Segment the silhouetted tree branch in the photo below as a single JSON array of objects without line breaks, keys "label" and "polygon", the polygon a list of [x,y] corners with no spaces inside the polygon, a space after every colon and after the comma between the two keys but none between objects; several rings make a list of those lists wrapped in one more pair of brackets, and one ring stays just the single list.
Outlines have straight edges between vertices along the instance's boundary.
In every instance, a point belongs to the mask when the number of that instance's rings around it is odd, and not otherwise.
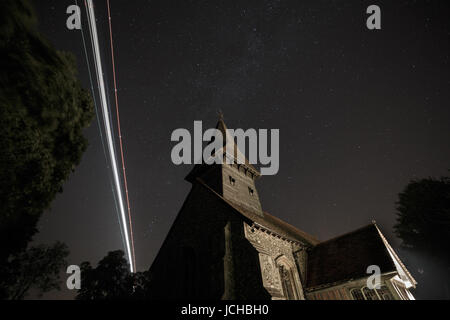
[{"label": "silhouetted tree branch", "polygon": [[[416,254],[422,261],[420,266],[421,272],[417,275],[425,282],[425,287],[433,288],[434,296],[443,296],[450,297],[450,178],[446,177],[438,179],[431,178],[411,181],[399,195],[399,200],[397,204],[397,222],[394,228],[396,235],[402,240],[402,244],[405,249],[411,253]],[[431,269],[436,271],[424,270],[424,265]],[[442,270],[437,273],[436,270]]]},{"label": "silhouetted tree branch", "polygon": [[59,243],[49,247],[35,247],[26,249],[29,242],[37,231],[36,227],[42,213],[48,208],[58,192],[62,191],[63,184],[80,161],[87,144],[82,132],[90,123],[94,115],[92,99],[87,91],[83,89],[77,77],[75,60],[72,55],[55,50],[37,31],[37,18],[28,0],[1,0],[0,5],[0,97],[0,272],[0,298],[22,299],[31,287],[35,287],[44,292],[57,287],[57,274],[64,263],[68,248]]},{"label": "silhouetted tree branch", "polygon": [[6,290],[3,294],[3,298],[15,300],[23,299],[28,291],[32,288],[37,289],[38,293],[41,294],[54,289],[59,289],[60,273],[67,264],[66,259],[69,253],[65,244],[58,242],[51,246],[42,245],[30,248],[11,258],[9,263],[0,270],[1,274],[0,283]]},{"label": "silhouetted tree branch", "polygon": [[81,265],[81,288],[78,292],[76,299],[81,300],[99,300],[122,299],[146,299],[148,290],[148,272],[143,272],[131,273],[127,261],[124,257],[124,252],[120,250],[110,252],[99,262],[96,268],[93,268],[89,262],[83,262]]},{"label": "silhouetted tree branch", "polygon": [[83,89],[77,77],[75,60],[72,55],[55,50],[36,30],[36,16],[27,0],[1,0],[0,5],[0,102],[0,189],[0,263],[4,262],[10,254],[15,254],[25,249],[32,236],[36,233],[36,225],[43,211],[48,208],[58,192],[62,191],[62,186],[81,159],[88,143],[81,132],[89,125],[93,117],[93,102],[87,91]]},{"label": "silhouetted tree branch", "polygon": [[429,254],[433,254],[449,261],[450,253],[450,179],[446,177],[439,179],[424,179],[410,182],[403,192],[399,194],[399,199],[397,207],[397,223],[394,227],[395,232],[402,240],[405,247],[417,250],[424,251]]}]

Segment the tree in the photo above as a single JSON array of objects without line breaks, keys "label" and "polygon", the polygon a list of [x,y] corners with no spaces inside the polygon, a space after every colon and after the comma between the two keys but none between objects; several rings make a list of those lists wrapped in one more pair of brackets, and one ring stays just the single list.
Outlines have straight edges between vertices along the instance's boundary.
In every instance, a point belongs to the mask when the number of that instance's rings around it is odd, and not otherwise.
[{"label": "tree", "polygon": [[89,125],[93,117],[93,103],[87,91],[83,89],[77,77],[75,60],[72,55],[55,50],[37,31],[35,14],[27,0],[1,0],[0,6],[0,102],[0,264],[4,264],[10,256],[19,254],[26,246],[36,232],[36,225],[43,211],[48,208],[58,192],[62,192],[62,186],[81,159],[83,153],[87,146],[87,142],[82,133],[83,129]]},{"label": "tree", "polygon": [[40,294],[56,289],[60,289],[60,273],[63,268],[67,266],[66,258],[69,252],[65,244],[58,242],[51,246],[42,245],[30,248],[13,257],[6,266],[0,269],[0,288],[4,289],[0,291],[0,297],[4,299],[10,299],[14,300],[23,299],[28,291],[32,288],[37,289]]},{"label": "tree", "polygon": [[36,226],[41,215],[48,208],[58,192],[62,191],[62,186],[81,159],[82,154],[86,148],[87,142],[82,133],[83,129],[89,125],[94,115],[92,100],[87,91],[83,89],[77,77],[75,60],[72,55],[55,50],[37,31],[37,19],[31,6],[27,0],[1,0],[0,5],[0,105],[0,280],[0,298],[22,299],[30,288],[34,287],[40,291],[45,292],[58,287],[60,269],[64,266],[68,251],[64,244],[58,243],[52,246],[39,246],[26,249],[29,242],[37,231]]},{"label": "tree", "polygon": [[399,194],[399,199],[397,208],[398,214],[397,223],[394,227],[395,233],[402,239],[404,247],[422,251],[444,258],[450,263],[450,178],[442,178],[438,180],[430,178],[410,182],[402,193]]},{"label": "tree", "polygon": [[81,288],[78,292],[76,299],[81,300],[99,300],[122,299],[145,299],[148,286],[148,272],[140,273],[142,272],[132,273],[130,272],[128,263],[124,256],[124,252],[119,250],[108,253],[98,264],[94,269],[88,261],[81,264]]},{"label": "tree", "polygon": [[[411,181],[399,195],[399,200],[397,204],[397,222],[394,228],[396,235],[402,239],[402,246],[413,257],[421,257],[417,261],[422,261],[419,266],[420,271],[418,276],[422,278],[426,286],[434,289],[428,295],[432,294],[435,298],[439,287],[442,287],[443,294],[450,298],[450,279],[448,275],[450,271],[450,178],[444,177],[439,179],[435,179],[431,178]],[[441,274],[437,275],[436,271],[429,271],[431,270],[441,270]],[[424,270],[424,265],[427,265],[428,270]]]}]

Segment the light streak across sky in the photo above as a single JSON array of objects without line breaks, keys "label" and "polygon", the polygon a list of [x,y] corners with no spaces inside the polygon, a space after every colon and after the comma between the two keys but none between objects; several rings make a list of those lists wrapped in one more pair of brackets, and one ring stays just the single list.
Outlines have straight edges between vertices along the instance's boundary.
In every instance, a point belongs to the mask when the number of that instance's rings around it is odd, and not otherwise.
[{"label": "light streak across sky", "polygon": [[131,246],[132,250],[133,264],[136,265],[135,259],[134,244],[133,229],[131,217],[131,212],[128,191],[128,187],[126,175],[125,163],[123,151],[123,144],[122,139],[118,101],[117,85],[116,76],[115,60],[114,55],[114,47],[113,43],[111,15],[110,2],[111,1],[107,0],[109,26],[110,44],[112,63],[113,72],[114,90],[117,123],[119,139],[120,152],[121,156],[122,165],[124,182],[126,199],[128,212],[129,223],[131,239]]},{"label": "light streak across sky", "polygon": [[[92,0],[86,0],[87,15],[93,51],[93,57],[97,78],[99,95],[106,140],[107,148],[112,169],[114,185],[117,196],[122,227],[125,240],[126,252],[130,265],[131,272],[135,272],[134,246],[132,238],[132,233],[131,216],[128,195],[128,189],[126,183],[126,179],[124,163],[118,110],[117,95],[117,90],[115,78],[115,66],[113,65],[116,106],[122,164],[125,184],[129,223],[127,222],[119,171],[116,156],[112,129],[111,118],[105,86],[104,76],[100,52],[94,8]],[[113,48],[112,43],[111,24],[110,27],[111,51]],[[108,2],[108,17],[110,22],[109,0]],[[130,233],[128,229],[130,227]],[[114,65],[114,57],[113,62]]]}]

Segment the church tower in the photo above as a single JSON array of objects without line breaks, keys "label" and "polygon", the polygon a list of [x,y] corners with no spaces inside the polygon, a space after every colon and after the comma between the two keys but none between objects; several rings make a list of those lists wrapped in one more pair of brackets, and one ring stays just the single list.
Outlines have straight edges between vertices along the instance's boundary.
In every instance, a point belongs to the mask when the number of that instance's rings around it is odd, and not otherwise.
[{"label": "church tower", "polygon": [[[187,181],[194,183],[196,179],[200,179],[225,199],[231,202],[236,206],[263,217],[263,213],[255,182],[260,176],[260,172],[251,164],[238,148],[233,137],[229,132],[221,114],[216,127],[222,134],[224,142],[222,149],[217,152],[223,155],[223,164],[215,165],[200,164],[196,165],[186,178]],[[243,163],[239,164],[237,159],[243,159]]]}]

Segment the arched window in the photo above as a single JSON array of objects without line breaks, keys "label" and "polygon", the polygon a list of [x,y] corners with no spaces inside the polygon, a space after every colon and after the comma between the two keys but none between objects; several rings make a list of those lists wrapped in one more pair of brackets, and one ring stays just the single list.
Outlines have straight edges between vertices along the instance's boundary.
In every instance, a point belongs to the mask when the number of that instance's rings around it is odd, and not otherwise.
[{"label": "arched window", "polygon": [[394,299],[390,291],[386,285],[381,285],[379,289],[369,289],[368,287],[356,288],[351,289],[350,292],[351,295],[354,300],[392,300]]},{"label": "arched window", "polygon": [[302,286],[297,270],[294,260],[287,258],[284,254],[275,259],[276,265],[275,271],[278,270],[282,289],[284,298],[288,300],[295,300],[304,299]]},{"label": "arched window", "polygon": [[359,288],[355,288],[350,290],[351,295],[354,300],[365,300],[364,296]]},{"label": "arched window", "polygon": [[375,290],[371,289],[370,289],[367,287],[363,287],[362,291],[366,300],[379,300],[379,298]]},{"label": "arched window", "polygon": [[390,291],[386,285],[382,285],[381,287],[380,285],[380,289],[377,289],[377,292],[380,298],[380,299],[385,300],[392,300],[394,299]]},{"label": "arched window", "polygon": [[279,267],[280,275],[284,293],[286,299],[290,300],[294,300],[296,299],[295,290],[295,286],[291,272],[285,265],[280,265]]}]

